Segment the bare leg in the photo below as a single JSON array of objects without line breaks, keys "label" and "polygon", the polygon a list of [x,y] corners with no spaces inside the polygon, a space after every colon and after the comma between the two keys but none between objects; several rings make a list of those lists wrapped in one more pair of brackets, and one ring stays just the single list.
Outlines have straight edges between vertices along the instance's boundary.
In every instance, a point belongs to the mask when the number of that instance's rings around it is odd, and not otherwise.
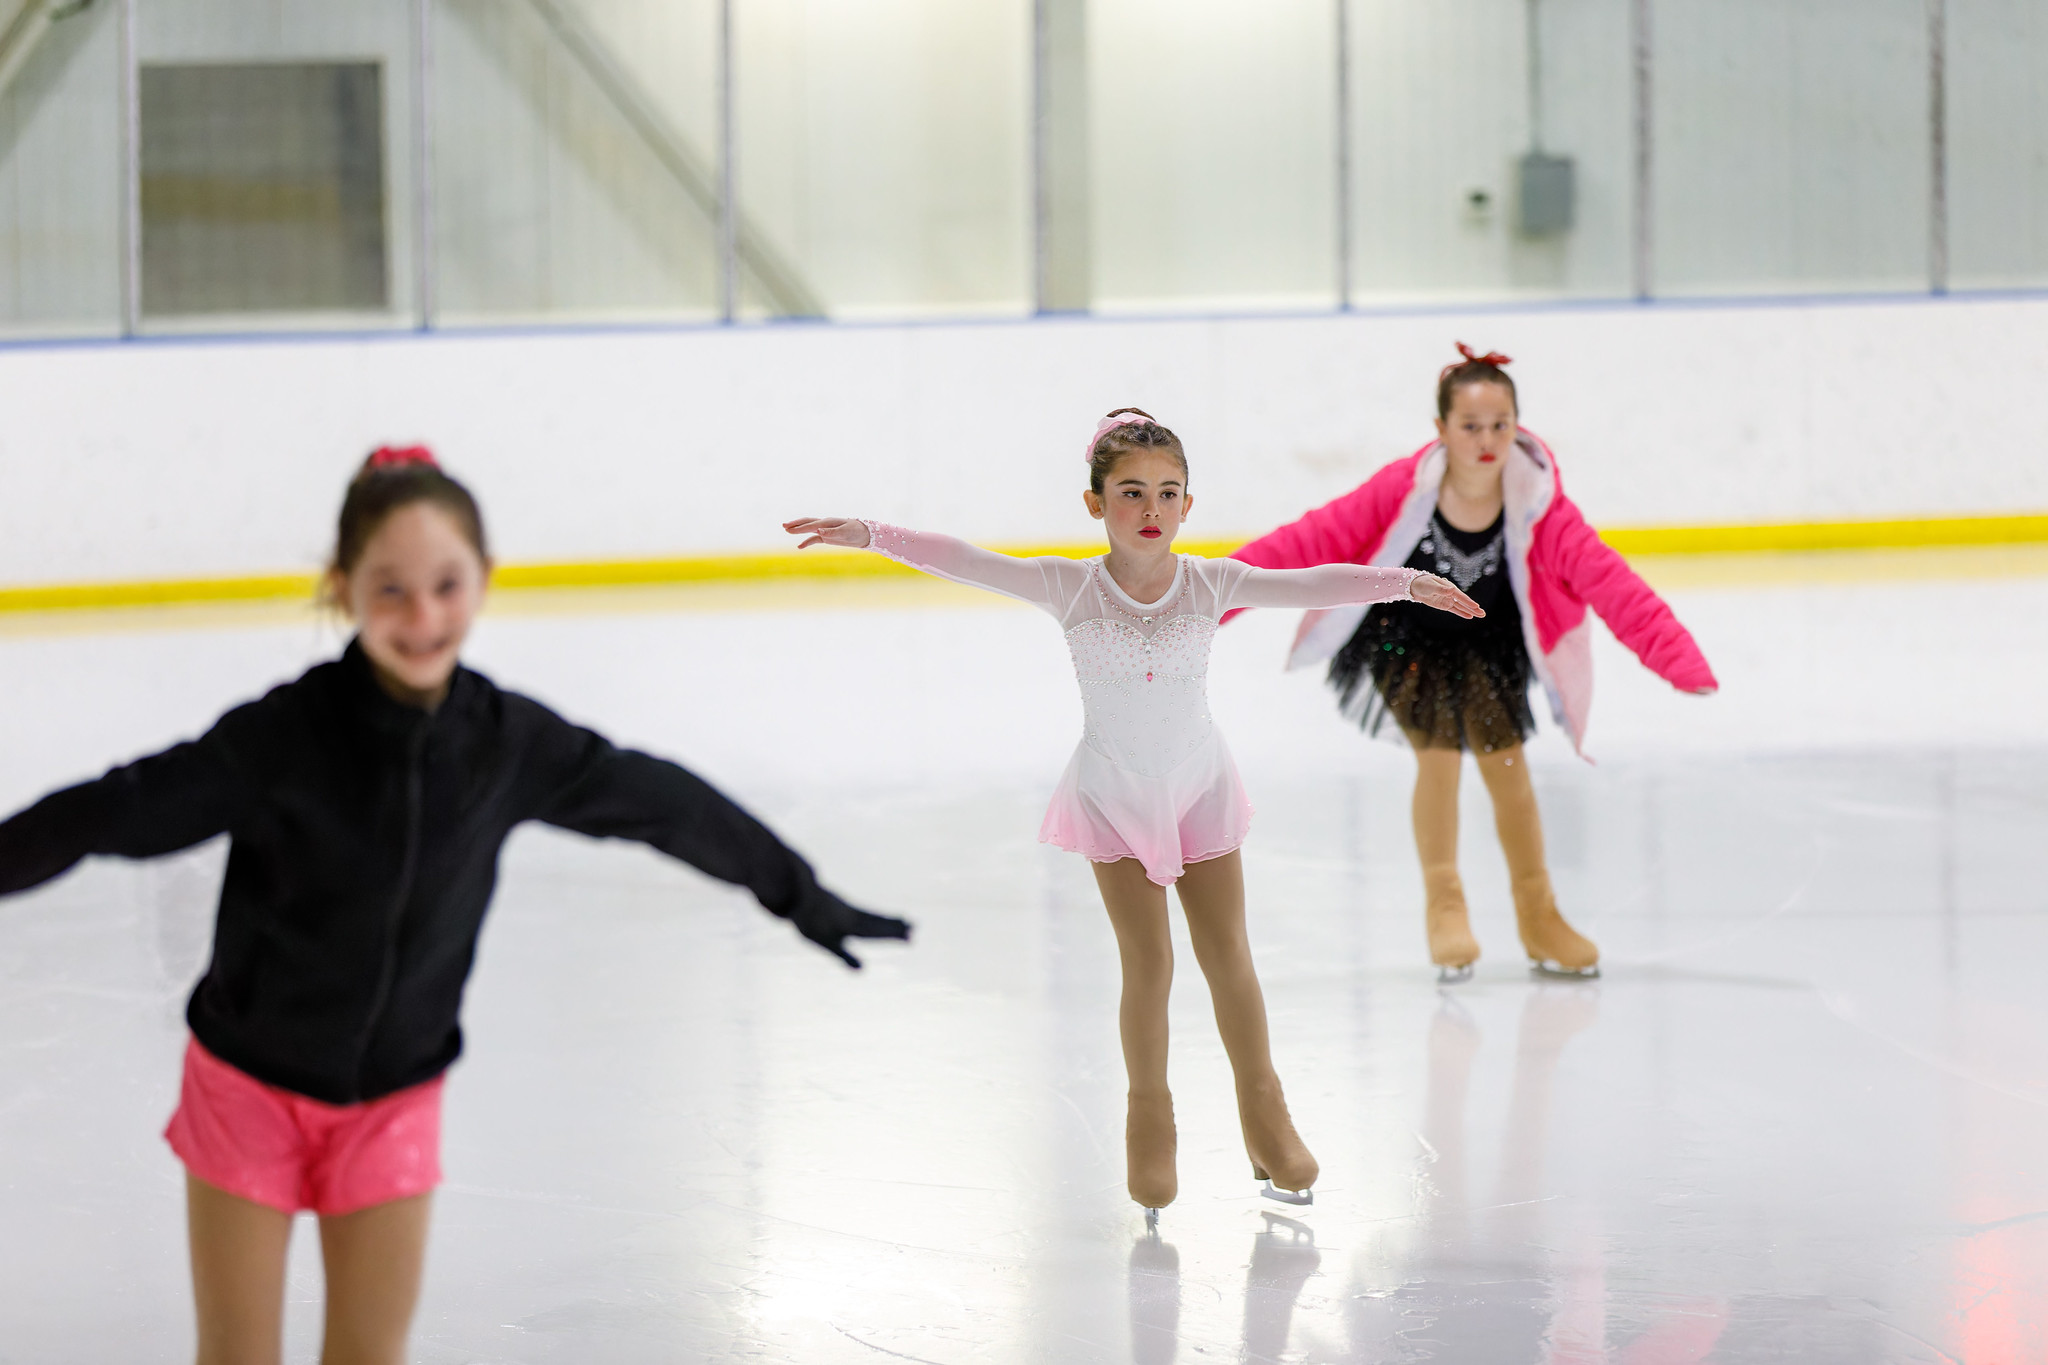
[{"label": "bare leg", "polygon": [[1458,869],[1459,808],[1458,799],[1463,754],[1461,749],[1427,746],[1418,732],[1408,733],[1418,764],[1411,816],[1425,888],[1427,936],[1432,962],[1447,973],[1464,973],[1480,956],[1480,949],[1470,929],[1469,914]]},{"label": "bare leg", "polygon": [[1167,1070],[1168,1044],[1168,1002],[1173,972],[1173,956],[1164,888],[1149,880],[1137,859],[1092,864],[1118,943],[1123,978],[1119,1020],[1129,1088],[1127,1119],[1127,1184],[1133,1200],[1154,1210],[1172,1202],[1177,1193],[1176,1140]]},{"label": "bare leg", "polygon": [[1530,779],[1524,750],[1518,746],[1475,755],[1494,807],[1496,828],[1508,867],[1520,934],[1527,954],[1534,963],[1571,973],[1592,974],[1598,962],[1598,948],[1566,922],[1557,908],[1545,857],[1540,812]]},{"label": "bare leg", "polygon": [[187,1174],[188,1229],[198,1334],[197,1365],[279,1365],[282,1352],[282,1312],[286,1257],[292,1221],[288,1214],[228,1193]]},{"label": "bare leg", "polygon": [[321,1217],[320,1226],[327,1295],[322,1365],[404,1365],[408,1332],[419,1297],[432,1196],[424,1194],[391,1201],[345,1215]]},{"label": "bare leg", "polygon": [[1187,866],[1177,886],[1197,961],[1210,987],[1218,1029],[1233,1068],[1248,1152],[1262,1179],[1269,1174],[1277,1186],[1295,1191],[1310,1188],[1319,1173],[1318,1164],[1295,1132],[1271,1056],[1267,1017],[1248,942],[1241,855],[1236,852]]}]

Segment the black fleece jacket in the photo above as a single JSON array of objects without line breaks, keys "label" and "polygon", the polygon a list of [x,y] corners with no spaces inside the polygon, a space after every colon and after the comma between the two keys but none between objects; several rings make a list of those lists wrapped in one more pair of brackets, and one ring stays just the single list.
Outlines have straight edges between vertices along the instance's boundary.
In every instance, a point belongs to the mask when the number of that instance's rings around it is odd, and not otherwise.
[{"label": "black fleece jacket", "polygon": [[461,1052],[460,1004],[505,838],[520,821],[538,820],[588,835],[637,839],[755,895],[762,905],[840,955],[843,936],[907,937],[907,925],[856,910],[819,886],[809,865],[742,809],[682,766],[618,747],[472,671],[458,668],[445,701],[432,713],[396,702],[379,686],[359,646],[225,715],[203,736],[48,796],[0,825],[0,894],[54,879],[89,853],[148,858],[231,834],[210,965],[190,998],[186,1016],[197,1039],[217,1056],[263,1081],[332,1104],[369,1100],[439,1075]]}]

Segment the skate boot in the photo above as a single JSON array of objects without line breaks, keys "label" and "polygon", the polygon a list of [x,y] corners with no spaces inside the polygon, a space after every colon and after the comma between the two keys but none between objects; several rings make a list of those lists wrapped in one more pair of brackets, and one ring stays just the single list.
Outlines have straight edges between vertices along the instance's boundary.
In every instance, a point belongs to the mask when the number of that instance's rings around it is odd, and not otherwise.
[{"label": "skate boot", "polygon": [[1520,875],[1513,879],[1512,889],[1521,940],[1534,970],[1544,975],[1573,979],[1590,979],[1599,977],[1597,946],[1571,927],[1558,910],[1547,870]]},{"label": "skate boot", "polygon": [[1455,864],[1447,867],[1424,867],[1426,899],[1426,930],[1432,962],[1439,968],[1439,983],[1453,983],[1469,979],[1481,951],[1469,926],[1469,915],[1460,879]]},{"label": "skate boot", "polygon": [[1171,1097],[1163,1094],[1152,1097],[1129,1096],[1128,1100],[1126,1134],[1127,1168],[1127,1187],[1132,1199],[1147,1210],[1148,1224],[1156,1223],[1157,1211],[1174,1201],[1177,1194],[1177,1139]]},{"label": "skate boot", "polygon": [[1311,1187],[1319,1174],[1319,1165],[1295,1131],[1279,1082],[1275,1079],[1239,1092],[1240,1120],[1255,1179],[1266,1182],[1261,1194],[1278,1201],[1301,1206],[1313,1203]]}]

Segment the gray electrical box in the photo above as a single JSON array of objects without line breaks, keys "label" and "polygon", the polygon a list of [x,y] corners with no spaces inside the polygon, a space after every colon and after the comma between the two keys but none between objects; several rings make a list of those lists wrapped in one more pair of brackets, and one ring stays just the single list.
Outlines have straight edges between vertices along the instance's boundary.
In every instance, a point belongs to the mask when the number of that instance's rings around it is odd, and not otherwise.
[{"label": "gray electrical box", "polygon": [[1574,224],[1574,163],[1572,159],[1532,150],[1519,160],[1519,229],[1524,235],[1541,237],[1568,231]]}]

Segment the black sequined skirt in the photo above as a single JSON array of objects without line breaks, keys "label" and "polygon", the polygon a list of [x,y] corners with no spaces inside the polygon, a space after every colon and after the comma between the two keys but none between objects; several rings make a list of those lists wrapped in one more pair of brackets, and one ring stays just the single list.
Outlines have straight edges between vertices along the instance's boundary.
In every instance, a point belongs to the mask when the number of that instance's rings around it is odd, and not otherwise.
[{"label": "black sequined skirt", "polygon": [[1536,726],[1528,698],[1531,668],[1519,629],[1486,628],[1448,631],[1417,624],[1414,611],[1376,606],[1332,660],[1327,679],[1339,695],[1342,713],[1357,720],[1369,734],[1378,734],[1389,719],[1414,745],[1492,752],[1524,743]]}]

